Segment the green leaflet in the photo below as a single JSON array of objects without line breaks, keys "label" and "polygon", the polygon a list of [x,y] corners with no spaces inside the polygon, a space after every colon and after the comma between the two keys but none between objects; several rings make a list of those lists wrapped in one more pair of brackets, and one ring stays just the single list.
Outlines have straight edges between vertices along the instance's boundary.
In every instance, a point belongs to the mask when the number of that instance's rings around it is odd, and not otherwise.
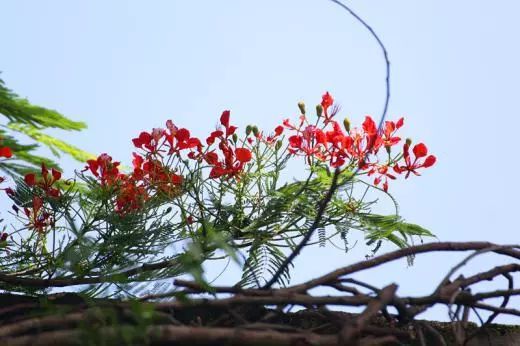
[{"label": "green leaflet", "polygon": [[[60,152],[65,153],[69,155],[78,161],[83,162],[93,158],[94,156],[76,147],[56,138],[49,135],[43,133],[38,129],[25,124],[17,123],[10,123],[6,126],[11,129],[18,132],[22,133],[32,138],[36,141],[45,145],[52,151],[55,156],[60,157]],[[18,153],[15,154],[19,157]]]},{"label": "green leaflet", "polygon": [[[11,148],[14,157],[10,159],[1,159],[0,170],[12,176],[20,176],[37,169],[43,161],[48,167],[59,168],[58,164],[50,159],[33,154],[39,147],[38,143],[43,144],[49,148],[53,154],[58,157],[63,153],[69,155],[75,159],[82,162],[94,156],[76,147],[43,132],[44,129],[53,128],[71,131],[79,131],[87,128],[85,123],[71,120],[54,110],[31,104],[27,99],[22,98],[6,87],[4,81],[0,79],[0,114],[7,118],[8,122],[7,126],[3,125],[3,129],[0,129],[0,146]],[[21,133],[33,139],[37,143],[22,144],[14,137],[15,133]]]},{"label": "green leaflet", "polygon": [[57,128],[67,130],[74,130],[78,131],[86,128],[86,123],[70,120],[56,111],[31,104],[28,100],[20,97],[15,93],[6,87],[4,81],[0,79],[0,113],[9,119],[10,122],[16,122],[29,125],[32,127],[40,129],[49,128]]},{"label": "green leaflet", "polygon": [[430,237],[434,236],[430,231],[418,225],[405,222],[397,215],[360,214],[358,216],[361,227],[367,231],[366,237],[369,245],[381,240],[388,240],[395,244],[401,248],[408,246],[408,237],[413,236],[426,236]]}]

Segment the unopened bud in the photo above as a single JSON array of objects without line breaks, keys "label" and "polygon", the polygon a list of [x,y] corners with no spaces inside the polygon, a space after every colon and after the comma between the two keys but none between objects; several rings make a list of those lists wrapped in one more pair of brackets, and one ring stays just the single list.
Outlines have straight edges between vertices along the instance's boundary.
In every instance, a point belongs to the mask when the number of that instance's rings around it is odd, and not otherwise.
[{"label": "unopened bud", "polygon": [[410,146],[412,143],[412,139],[411,138],[407,138],[405,142],[407,146]]},{"label": "unopened bud", "polygon": [[253,126],[252,127],[252,131],[255,136],[258,136],[259,132],[259,130],[257,126],[255,125]]},{"label": "unopened bud", "polygon": [[232,139],[235,144],[236,144],[238,140],[238,136],[235,132],[232,136]]},{"label": "unopened bud", "polygon": [[343,123],[344,127],[347,132],[350,132],[350,126],[351,124],[349,120],[347,119],[349,118],[345,118],[343,121]]},{"label": "unopened bud", "polygon": [[283,143],[282,142],[281,140],[278,140],[275,145],[275,150],[277,150],[277,151],[281,148]]},{"label": "unopened bud", "polygon": [[249,135],[250,134],[252,130],[252,126],[251,125],[247,125],[246,128],[246,135]]},{"label": "unopened bud", "polygon": [[323,108],[321,104],[318,104],[316,107],[316,112],[318,117],[321,117],[323,112]]},{"label": "unopened bud", "polygon": [[299,109],[301,113],[301,114],[305,115],[306,111],[305,108],[305,104],[303,102],[299,102],[298,105]]}]

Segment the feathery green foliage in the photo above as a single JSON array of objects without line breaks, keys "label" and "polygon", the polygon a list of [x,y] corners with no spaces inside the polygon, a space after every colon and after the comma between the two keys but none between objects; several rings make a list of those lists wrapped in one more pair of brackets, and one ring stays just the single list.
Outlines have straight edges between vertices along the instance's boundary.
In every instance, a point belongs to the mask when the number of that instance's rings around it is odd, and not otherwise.
[{"label": "feathery green foliage", "polygon": [[[47,146],[55,156],[59,157],[62,153],[68,155],[77,160],[83,162],[92,157],[92,155],[76,147],[43,132],[47,129],[58,129],[70,131],[79,131],[87,128],[85,123],[71,120],[54,110],[31,104],[27,99],[22,98],[6,87],[4,81],[0,79],[0,114],[8,120],[0,129],[0,145],[9,147],[13,153],[13,158],[0,163],[0,170],[12,176],[20,176],[38,169],[42,162],[49,167],[60,167],[54,160],[35,154],[41,144]],[[18,133],[31,138],[35,141],[29,144],[22,144],[19,139]]]}]

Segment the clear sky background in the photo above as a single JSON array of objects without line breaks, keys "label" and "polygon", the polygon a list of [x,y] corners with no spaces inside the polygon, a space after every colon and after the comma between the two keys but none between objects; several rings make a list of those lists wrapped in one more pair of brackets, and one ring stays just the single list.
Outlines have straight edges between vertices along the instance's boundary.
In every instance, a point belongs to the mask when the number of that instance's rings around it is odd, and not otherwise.
[{"label": "clear sky background", "polygon": [[[18,1],[2,1],[0,8],[0,72],[8,87],[35,103],[56,109],[71,118],[86,121],[89,129],[81,133],[59,133],[60,137],[93,153],[107,152],[129,165],[132,148],[130,139],[143,130],[161,126],[168,118],[202,136],[213,129],[222,110],[231,108],[233,121],[241,126],[254,122],[269,130],[285,118],[297,116],[297,101],[304,100],[310,107],[320,101],[324,91],[329,90],[342,107],[342,115],[360,124],[365,114],[380,115],[384,98],[384,62],[378,46],[365,29],[337,6],[327,0],[199,1]],[[348,2],[378,32],[388,49],[392,66],[392,96],[388,114],[392,120],[405,115],[406,121],[402,134],[425,142],[438,158],[438,164],[419,178],[392,184],[391,191],[400,203],[402,216],[428,228],[444,241],[484,240],[499,243],[518,243],[518,153],[520,57],[518,41],[520,1],[444,0],[427,1],[405,0],[356,1]],[[358,277],[382,285],[398,280],[401,294],[428,293],[460,256],[436,254],[419,257],[412,268],[401,261]],[[369,251],[362,244],[347,254],[333,248],[308,248],[296,262],[292,280],[297,283],[362,258]],[[502,263],[493,257],[485,257],[467,267],[469,273],[489,265]],[[234,282],[238,277],[238,270],[231,268],[218,282]],[[66,158],[62,163],[68,173],[82,166]],[[424,317],[443,318],[447,312],[440,309]],[[210,267],[210,277],[217,274],[221,265]]]}]

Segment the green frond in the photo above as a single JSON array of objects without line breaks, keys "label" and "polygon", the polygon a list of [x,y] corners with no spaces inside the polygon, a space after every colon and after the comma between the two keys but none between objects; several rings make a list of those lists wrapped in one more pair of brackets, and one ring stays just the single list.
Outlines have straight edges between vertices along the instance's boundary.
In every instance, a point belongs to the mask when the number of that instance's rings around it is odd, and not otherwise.
[{"label": "green frond", "polygon": [[78,161],[84,162],[90,159],[94,158],[94,155],[88,153],[76,147],[56,138],[49,135],[43,133],[38,129],[25,124],[12,122],[8,124],[8,128],[13,130],[24,134],[30,137],[36,141],[45,145],[58,157],[60,157],[60,152],[65,153],[69,155]]},{"label": "green frond", "polygon": [[82,122],[74,121],[67,118],[56,111],[31,104],[28,100],[20,97],[11,90],[6,87],[4,81],[0,79],[0,113],[6,117],[12,122],[16,122],[29,125],[35,128],[43,129],[46,128],[57,128],[65,130],[73,130],[78,131],[86,128],[86,124]]}]

